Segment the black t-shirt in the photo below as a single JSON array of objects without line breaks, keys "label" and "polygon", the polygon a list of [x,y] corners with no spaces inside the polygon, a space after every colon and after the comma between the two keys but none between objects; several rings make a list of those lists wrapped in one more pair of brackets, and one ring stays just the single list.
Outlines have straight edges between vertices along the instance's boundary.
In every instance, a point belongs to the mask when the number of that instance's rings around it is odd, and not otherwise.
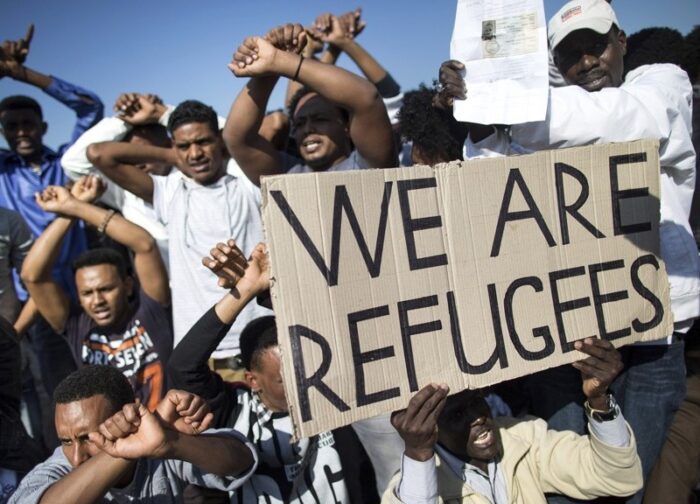
[{"label": "black t-shirt", "polygon": [[66,323],[64,334],[79,365],[109,365],[117,368],[128,378],[138,398],[152,411],[167,391],[165,367],[173,347],[173,335],[171,311],[169,307],[164,307],[147,295],[141,288],[137,297],[128,308],[132,314],[128,321],[120,330],[108,333],[103,332],[102,328],[95,325],[94,321],[79,308],[73,309]]}]

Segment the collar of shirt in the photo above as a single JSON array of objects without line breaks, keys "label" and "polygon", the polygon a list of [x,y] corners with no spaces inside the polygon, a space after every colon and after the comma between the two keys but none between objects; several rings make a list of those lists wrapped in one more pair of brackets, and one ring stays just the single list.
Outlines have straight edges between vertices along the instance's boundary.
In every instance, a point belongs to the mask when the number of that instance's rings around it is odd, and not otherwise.
[{"label": "collar of shirt", "polygon": [[181,182],[184,188],[188,190],[197,190],[201,189],[205,190],[210,189],[217,189],[221,187],[224,187],[232,181],[237,179],[236,175],[232,175],[229,173],[225,173],[219,179],[211,184],[203,185],[184,175],[180,177]]},{"label": "collar of shirt", "polygon": [[491,504],[504,504],[508,502],[506,484],[500,464],[496,461],[490,462],[487,467],[488,474],[477,467],[463,461],[438,444],[436,444],[435,450],[442,462],[447,465],[450,470],[467,485],[487,499]]},{"label": "collar of shirt", "polygon": [[[26,161],[26,159],[12,151],[7,151],[8,153],[3,162],[22,168],[33,168]],[[44,171],[49,164],[60,158],[56,152],[46,146],[42,146],[42,156],[41,171]]]},{"label": "collar of shirt", "polygon": [[256,415],[259,423],[263,425],[267,423],[271,420],[273,416],[273,412],[268,409],[263,403],[256,392],[250,391],[251,399],[251,409]]}]

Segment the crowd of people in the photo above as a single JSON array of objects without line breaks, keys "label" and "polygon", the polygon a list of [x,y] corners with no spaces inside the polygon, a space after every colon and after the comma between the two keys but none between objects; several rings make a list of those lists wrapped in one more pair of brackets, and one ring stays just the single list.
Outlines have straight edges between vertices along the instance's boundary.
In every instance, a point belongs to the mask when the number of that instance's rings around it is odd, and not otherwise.
[{"label": "crowd of people", "polygon": [[[456,122],[450,110],[455,99],[469,99],[462,62],[436,62],[437,82],[406,92],[360,42],[366,25],[360,11],[321,15],[307,27],[292,22],[242,40],[228,66],[235,78],[248,78],[225,119],[195,97],[172,107],[155,94],[127,92],[118,97],[108,118],[98,94],[27,66],[34,26],[21,38],[0,45],[0,77],[36,87],[73,110],[78,118],[67,143],[55,151],[42,144],[47,127],[39,102],[22,95],[0,100],[0,123],[8,148],[0,151],[0,503],[98,502],[283,503],[461,502],[486,504],[578,502],[691,503],[700,478],[700,325],[699,206],[694,205],[700,108],[700,26],[685,37],[668,28],[646,29],[628,38],[609,1],[571,0],[550,19],[547,33],[553,63],[546,120],[509,127]],[[293,430],[280,371],[281,360],[270,290],[269,260],[262,230],[260,182],[267,175],[387,168],[410,170],[412,166],[646,138],[658,139],[661,170],[660,251],[668,273],[675,330],[663,340],[616,349],[606,339],[588,338],[574,343],[587,359],[480,390],[450,391],[445,384],[427,383],[402,410],[292,442]],[[286,86],[286,110],[268,110],[268,100],[282,77]],[[334,65],[343,52],[358,66],[358,75]]]}]

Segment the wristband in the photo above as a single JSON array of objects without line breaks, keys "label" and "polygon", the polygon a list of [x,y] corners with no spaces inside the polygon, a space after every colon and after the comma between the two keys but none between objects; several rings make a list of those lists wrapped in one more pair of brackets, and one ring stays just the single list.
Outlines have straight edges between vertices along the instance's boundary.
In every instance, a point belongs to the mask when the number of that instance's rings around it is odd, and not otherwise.
[{"label": "wristband", "polygon": [[294,75],[293,78],[294,81],[297,81],[302,64],[304,60],[304,56],[300,54],[300,58],[299,63],[296,70]]},{"label": "wristband", "polygon": [[115,214],[115,210],[109,210],[105,217],[99,226],[98,225],[97,231],[102,234],[104,233],[107,226],[109,222]]}]

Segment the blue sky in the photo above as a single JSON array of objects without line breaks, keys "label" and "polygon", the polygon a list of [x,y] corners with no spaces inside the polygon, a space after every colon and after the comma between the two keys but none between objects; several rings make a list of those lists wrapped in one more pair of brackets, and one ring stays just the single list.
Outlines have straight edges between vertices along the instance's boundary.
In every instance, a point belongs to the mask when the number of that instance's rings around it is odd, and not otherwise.
[{"label": "blue sky", "polygon": [[[392,74],[405,91],[433,79],[441,62],[447,59],[456,3],[452,0],[377,0],[363,4],[350,0],[244,1],[238,0],[198,2],[179,0],[152,0],[137,2],[133,0],[64,0],[57,2],[34,0],[1,0],[0,37],[13,39],[23,36],[29,22],[35,22],[36,30],[27,66],[56,75],[94,91],[101,96],[109,113],[116,97],[126,91],[159,93],[167,103],[175,103],[188,98],[196,98],[212,105],[222,115],[226,115],[233,100],[245,81],[234,77],[226,67],[236,47],[246,36],[262,34],[272,27],[290,21],[309,24],[322,12],[342,13],[362,5],[367,28],[358,39]],[[700,2],[696,0],[672,0],[665,2],[646,0],[614,0],[613,4],[621,24],[628,34],[648,26],[670,26],[685,34],[696,24],[700,24]],[[44,142],[54,148],[68,139],[74,123],[73,113],[38,90],[5,78],[0,81],[0,97],[21,93],[38,98],[50,127]],[[546,16],[550,16],[563,4],[563,0],[545,0]],[[273,109],[282,105],[283,86],[281,82],[270,104]],[[340,66],[355,69],[346,57],[341,57]]]}]

